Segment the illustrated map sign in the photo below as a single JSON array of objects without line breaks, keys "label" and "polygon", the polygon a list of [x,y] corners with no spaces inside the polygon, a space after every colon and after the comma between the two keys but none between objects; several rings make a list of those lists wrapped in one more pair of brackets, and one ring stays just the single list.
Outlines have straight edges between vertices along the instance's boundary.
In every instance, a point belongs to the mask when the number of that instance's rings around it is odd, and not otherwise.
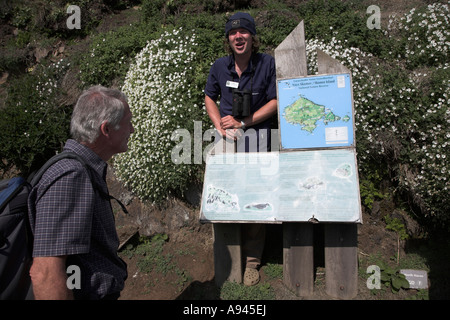
[{"label": "illustrated map sign", "polygon": [[278,109],[281,149],[317,148],[338,147],[354,147],[354,129],[352,83],[350,73],[339,74],[312,76],[300,78],[278,80]]},{"label": "illustrated map sign", "polygon": [[230,153],[211,155],[207,158],[200,214],[200,220],[204,222],[219,222],[250,221],[270,223],[288,221],[304,222],[308,221],[331,222],[361,222],[361,212],[355,150],[350,149],[338,149],[334,150],[316,150],[258,153]]}]

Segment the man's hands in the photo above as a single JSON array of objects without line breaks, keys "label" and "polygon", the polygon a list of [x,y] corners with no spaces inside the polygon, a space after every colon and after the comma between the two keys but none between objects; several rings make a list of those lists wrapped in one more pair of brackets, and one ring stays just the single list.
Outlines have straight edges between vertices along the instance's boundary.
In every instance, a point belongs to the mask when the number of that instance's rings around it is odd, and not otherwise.
[{"label": "man's hands", "polygon": [[239,139],[242,136],[243,132],[242,130],[238,130],[242,128],[242,126],[241,121],[236,120],[233,116],[229,115],[222,118],[221,117],[220,124],[220,130],[219,130],[222,136],[228,138],[226,139],[231,139],[235,140]]}]

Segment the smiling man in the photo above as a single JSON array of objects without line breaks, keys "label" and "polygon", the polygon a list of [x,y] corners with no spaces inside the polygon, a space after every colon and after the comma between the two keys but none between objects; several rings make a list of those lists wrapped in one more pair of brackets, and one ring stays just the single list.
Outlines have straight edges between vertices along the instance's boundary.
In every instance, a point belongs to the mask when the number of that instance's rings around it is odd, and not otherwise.
[{"label": "smiling man", "polygon": [[[45,172],[40,181],[31,191],[28,201],[30,210],[30,223],[34,234],[33,263],[30,271],[35,299],[87,299],[91,300],[106,299],[118,299],[128,273],[126,265],[117,254],[119,242],[115,226],[114,217],[108,195],[106,181],[107,161],[115,154],[127,151],[129,137],[134,131],[131,121],[132,115],[125,96],[122,92],[100,86],[95,86],[83,92],[73,110],[70,130],[73,138],[66,142],[63,152],[75,153],[84,160],[85,165],[74,159],[62,159],[53,165]],[[70,266],[76,266],[80,273],[80,288],[68,288],[66,270]]]},{"label": "smiling man", "polygon": [[[272,116],[277,112],[275,62],[273,57],[259,52],[259,41],[256,34],[254,19],[247,13],[238,12],[229,18],[225,27],[226,45],[230,54],[215,61],[211,68],[205,90],[205,103],[206,109],[220,137],[228,137],[237,140],[242,129],[246,134],[249,128],[249,134],[255,134],[257,138],[257,143],[252,143],[256,139],[250,139],[238,141],[238,151],[242,147],[242,151],[270,151],[270,132]],[[233,111],[233,102],[241,97],[250,103],[248,113]],[[220,98],[220,110],[216,102]]]},{"label": "smiling man", "polygon": [[[254,19],[248,13],[238,12],[230,17],[225,26],[226,45],[230,55],[217,59],[211,68],[205,89],[205,106],[208,114],[217,131],[215,142],[221,143],[221,139],[226,138],[236,140],[238,152],[251,152],[270,151],[270,133],[272,117],[276,114],[277,109],[276,88],[276,75],[274,58],[266,54],[258,53],[259,46]],[[242,224],[243,254],[246,258],[246,267],[244,275],[244,285],[253,285],[259,282],[259,271],[265,238],[265,228],[263,224]],[[216,102],[220,98],[220,109]]]}]

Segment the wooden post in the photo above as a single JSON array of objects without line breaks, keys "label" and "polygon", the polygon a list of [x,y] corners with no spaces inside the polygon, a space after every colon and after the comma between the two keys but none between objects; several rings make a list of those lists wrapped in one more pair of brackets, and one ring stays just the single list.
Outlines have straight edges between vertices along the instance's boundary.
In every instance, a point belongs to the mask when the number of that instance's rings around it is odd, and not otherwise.
[{"label": "wooden post", "polygon": [[285,285],[297,295],[300,296],[312,296],[314,283],[313,232],[313,228],[312,224],[302,223],[283,223],[283,276]]},{"label": "wooden post", "polygon": [[350,299],[356,296],[358,288],[357,286],[358,274],[357,251],[357,224],[344,223],[342,224],[325,224],[325,271],[326,293],[332,297],[342,299]]},{"label": "wooden post", "polygon": [[222,286],[225,281],[228,281],[240,283],[242,282],[242,272],[241,239],[241,227],[239,223],[213,223],[214,239],[214,255],[215,277],[215,282],[218,287]]},{"label": "wooden post", "polygon": [[[239,223],[213,223],[214,249],[215,282],[218,287],[222,286],[225,281],[229,281],[238,283],[242,283],[243,271],[242,264],[241,241],[241,227]],[[213,152],[216,154],[231,153],[235,152],[235,142],[230,139],[223,139],[215,145]]]},{"label": "wooden post", "polygon": [[[325,267],[326,289],[327,294],[333,297],[341,299],[350,299],[356,296],[357,292],[358,271],[357,260],[357,224],[345,223],[343,224],[325,224]],[[338,61],[329,56],[320,50],[317,50],[317,54],[318,70],[319,74],[344,73],[352,73],[344,66]]]},{"label": "wooden post", "polygon": [[[313,225],[309,223],[283,223],[283,278],[284,284],[298,295],[305,296],[309,296],[313,294],[314,265],[313,248]],[[276,69],[277,79],[286,78],[302,77],[307,75],[307,69],[306,48],[304,32],[304,23],[302,20],[298,25],[275,50]]]}]

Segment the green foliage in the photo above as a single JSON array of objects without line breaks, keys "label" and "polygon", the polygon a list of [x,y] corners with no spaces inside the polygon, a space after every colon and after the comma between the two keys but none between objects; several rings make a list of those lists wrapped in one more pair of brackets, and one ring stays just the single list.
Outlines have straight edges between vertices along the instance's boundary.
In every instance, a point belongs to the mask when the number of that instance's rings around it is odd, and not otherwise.
[{"label": "green foliage", "polygon": [[196,34],[196,45],[194,49],[197,57],[192,66],[195,69],[192,80],[194,85],[194,91],[193,95],[195,98],[198,105],[203,104],[204,94],[203,92],[207,75],[212,64],[217,57],[225,55],[224,45],[224,25],[226,20],[221,16],[212,16],[207,13],[201,13],[193,16],[186,14],[179,17],[176,26],[181,27],[189,32],[189,30]]},{"label": "green foliage", "polygon": [[386,229],[396,232],[400,240],[406,240],[408,237],[405,226],[401,220],[395,217],[393,218],[388,215],[387,214],[384,218],[386,223]]},{"label": "green foliage", "polygon": [[[121,254],[125,257],[129,259],[137,256],[137,262],[136,264],[140,272],[148,274],[155,272],[165,276],[171,273],[176,274],[176,279],[174,284],[179,285],[181,289],[185,283],[191,280],[191,278],[187,271],[178,267],[176,263],[176,255],[172,254],[165,254],[163,251],[164,247],[168,240],[168,234],[157,234],[150,238],[144,237],[140,237],[137,245],[129,244],[122,250]],[[154,282],[146,284],[150,286],[154,284]]]},{"label": "green foliage", "polygon": [[269,283],[260,283],[256,285],[252,286],[245,286],[245,285],[227,281],[222,285],[221,291],[220,298],[224,300],[271,300],[275,299],[275,294],[274,290]]},{"label": "green foliage", "polygon": [[408,269],[415,268],[428,270],[423,258],[413,255],[404,261],[401,266],[397,265],[393,266],[388,262],[387,263],[381,253],[373,255],[370,255],[367,259],[367,261],[361,261],[358,263],[365,265],[360,271],[366,278],[372,274],[366,272],[366,265],[374,265],[380,267],[380,279],[382,286],[378,289],[371,289],[372,294],[376,295],[379,294],[383,295],[386,289],[390,289],[392,293],[396,294],[401,290],[408,289],[410,286],[404,274],[400,273],[400,269]]},{"label": "green foliage", "polygon": [[[86,36],[98,23],[97,15],[99,14],[98,9],[103,5],[101,0],[86,0],[69,3],[63,0],[37,1],[28,2],[30,1],[17,0],[12,4],[6,7],[0,14],[2,16],[9,21],[10,24],[16,27],[20,30],[24,30],[38,34],[47,37],[57,37],[67,39],[72,39],[81,36]],[[67,9],[70,4],[76,5],[80,7],[80,15],[81,29],[68,29],[66,23],[68,16]]]},{"label": "green foliage", "polygon": [[173,265],[170,265],[171,257],[163,255],[163,248],[165,243],[168,239],[168,236],[165,234],[158,234],[150,238],[144,237],[140,237],[138,244],[134,248],[132,244],[127,245],[123,252],[126,257],[131,258],[134,256],[138,257],[137,265],[140,271],[146,273],[151,273],[156,267],[160,273],[161,272],[165,274],[171,269],[173,269]]},{"label": "green foliage", "polygon": [[155,22],[160,23],[162,20],[163,16],[161,11],[165,2],[165,0],[143,0],[141,6],[141,8],[143,16],[143,21],[147,23],[150,23]]},{"label": "green foliage", "polygon": [[134,57],[146,44],[152,37],[153,28],[149,25],[142,23],[135,25],[121,27],[116,30],[94,36],[91,42],[89,50],[83,55],[79,64],[81,72],[81,78],[84,86],[100,84],[107,86],[111,84],[114,80],[122,81]]},{"label": "green foliage", "polygon": [[398,19],[396,17],[389,20],[388,30],[397,30],[396,38],[400,39],[395,52],[397,56],[406,60],[407,66],[411,69],[421,66],[439,66],[448,62],[448,42],[450,38],[450,32],[447,27],[449,22],[449,11],[448,4],[445,4],[437,2],[422,8],[414,8],[408,13]]},{"label": "green foliage", "polygon": [[22,174],[26,175],[40,166],[57,151],[60,151],[62,146],[69,134],[70,110],[59,104],[60,92],[60,77],[69,66],[62,60],[47,67],[40,67],[31,74],[27,74],[12,81],[5,104],[5,108],[0,111],[0,130],[1,134],[0,145],[0,153],[2,157],[0,169],[5,172],[13,166]]},{"label": "green foliage", "polygon": [[270,279],[277,279],[275,278],[282,279],[283,277],[283,266],[279,264],[277,264],[267,263],[265,267],[264,268],[264,272],[268,277]]},{"label": "green foliage", "polygon": [[393,268],[387,265],[388,264],[381,263],[380,268],[381,272],[380,279],[382,283],[391,288],[392,293],[396,293],[400,291],[400,289],[408,289],[409,287],[409,283],[406,279],[405,275],[400,273],[399,270]]},{"label": "green foliage", "polygon": [[18,28],[24,28],[29,24],[32,19],[32,12],[31,8],[24,5],[20,5],[20,6],[14,8],[12,16],[11,23],[14,26]]},{"label": "green foliage", "polygon": [[382,200],[388,196],[380,189],[380,185],[385,175],[378,173],[380,172],[373,167],[372,166],[372,170],[365,175],[360,175],[360,193],[363,205],[370,209],[372,209],[373,202],[377,200]]},{"label": "green foliage", "polygon": [[317,0],[313,1],[308,1],[301,4],[298,9],[299,14],[305,25],[305,35],[307,39],[320,39],[326,42],[331,42],[333,38],[344,43],[348,47],[354,47],[371,54],[380,55],[383,49],[390,45],[391,41],[385,38],[381,30],[372,30],[367,28],[366,23],[368,16],[365,15],[366,7],[349,1],[327,0]]},{"label": "green foliage", "polygon": [[281,9],[275,6],[273,9],[265,13],[265,19],[267,19],[267,27],[258,28],[258,34],[261,44],[262,49],[266,48],[271,48],[275,49],[292,31],[298,24],[300,20],[300,18],[298,14],[287,8],[285,9]]}]

